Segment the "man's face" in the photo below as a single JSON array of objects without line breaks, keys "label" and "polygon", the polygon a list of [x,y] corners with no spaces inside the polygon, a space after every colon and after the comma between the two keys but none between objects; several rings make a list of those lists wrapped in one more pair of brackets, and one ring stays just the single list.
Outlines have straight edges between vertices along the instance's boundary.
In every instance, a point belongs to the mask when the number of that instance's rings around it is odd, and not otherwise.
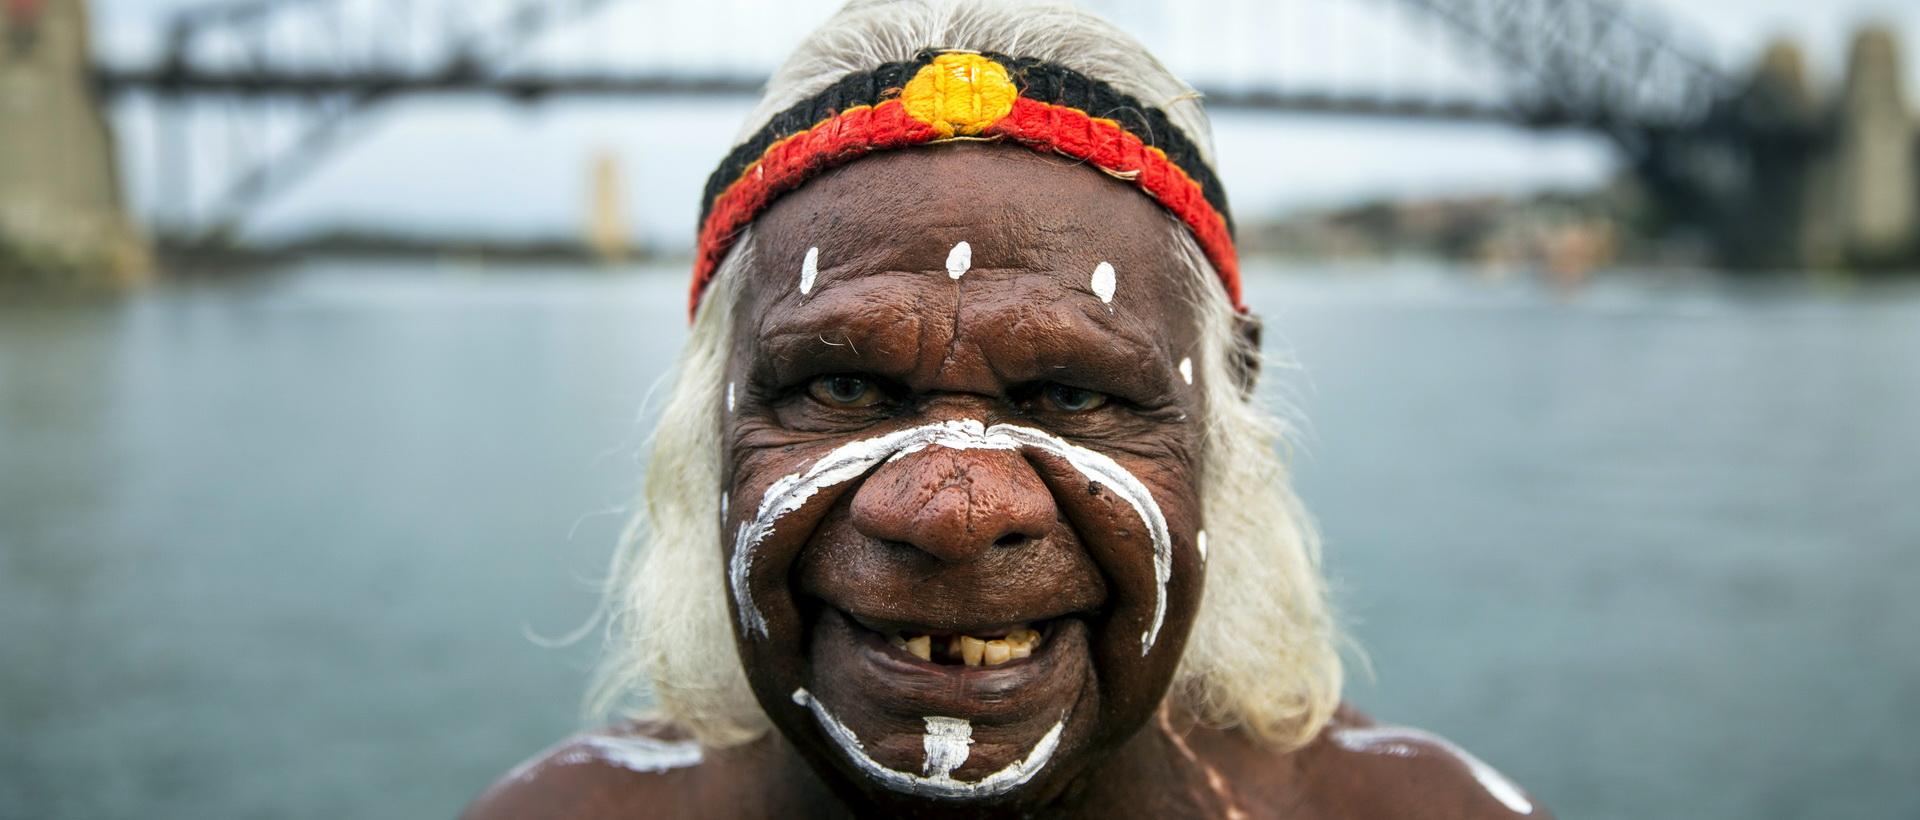
[{"label": "man's face", "polygon": [[736,310],[724,434],[728,471],[723,536],[738,647],[756,696],[788,738],[836,785],[877,799],[1032,802],[1056,797],[1069,779],[1131,736],[1159,704],[1176,667],[1202,588],[1197,490],[1203,406],[1189,357],[1196,356],[1193,309],[1180,297],[1179,270],[1163,211],[1135,188],[1081,165],[1014,146],[943,145],[875,155],[814,180],[770,208],[756,225],[758,256]]}]

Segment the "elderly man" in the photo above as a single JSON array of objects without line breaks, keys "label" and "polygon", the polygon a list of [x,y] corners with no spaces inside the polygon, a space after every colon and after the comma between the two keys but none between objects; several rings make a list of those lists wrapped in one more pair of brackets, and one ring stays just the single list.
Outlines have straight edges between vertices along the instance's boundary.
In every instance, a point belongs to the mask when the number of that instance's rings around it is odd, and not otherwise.
[{"label": "elderly man", "polygon": [[1339,703],[1341,671],[1311,533],[1276,454],[1277,426],[1252,400],[1259,326],[1244,310],[1224,194],[1213,169],[1208,124],[1194,94],[1127,37],[1086,12],[1055,5],[912,0],[852,3],[807,40],[774,76],[745,136],[708,183],[692,297],[693,330],[652,449],[645,513],[614,569],[615,646],[600,687],[606,702],[650,692],[649,715],[565,742],[507,775],[468,810],[471,817],[1086,816],[1090,817],[1505,817],[1542,813],[1525,793],[1481,761],[1431,733],[1377,725]]}]

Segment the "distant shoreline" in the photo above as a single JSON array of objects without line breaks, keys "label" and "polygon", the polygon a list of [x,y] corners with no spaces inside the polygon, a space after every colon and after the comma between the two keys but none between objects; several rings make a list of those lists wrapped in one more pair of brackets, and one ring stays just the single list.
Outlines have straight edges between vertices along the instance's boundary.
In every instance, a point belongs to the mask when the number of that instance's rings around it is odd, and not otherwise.
[{"label": "distant shoreline", "polygon": [[[1306,262],[1332,262],[1419,258],[1498,275],[1528,271],[1570,285],[1609,268],[1710,272],[1743,278],[1809,274],[1892,279],[1920,278],[1920,265],[1871,268],[1734,268],[1717,265],[1705,236],[1668,233],[1642,215],[1631,192],[1615,186],[1592,191],[1544,191],[1528,195],[1383,200],[1240,221],[1236,237],[1243,257]],[[175,276],[242,275],[312,259],[411,259],[467,261],[484,264],[625,265],[670,265],[689,261],[692,248],[632,245],[609,254],[582,238],[559,236],[513,239],[466,235],[401,234],[358,228],[342,228],[276,242],[192,241],[163,235],[154,243],[163,270]]]},{"label": "distant shoreline", "polygon": [[480,237],[382,234],[359,232],[334,232],[282,242],[268,243],[211,243],[162,238],[155,245],[162,267],[171,275],[239,275],[281,267],[304,259],[457,259],[514,264],[534,263],[590,266],[610,264],[669,262],[687,257],[685,253],[655,253],[639,248],[608,257],[581,242],[561,239],[502,240]]}]

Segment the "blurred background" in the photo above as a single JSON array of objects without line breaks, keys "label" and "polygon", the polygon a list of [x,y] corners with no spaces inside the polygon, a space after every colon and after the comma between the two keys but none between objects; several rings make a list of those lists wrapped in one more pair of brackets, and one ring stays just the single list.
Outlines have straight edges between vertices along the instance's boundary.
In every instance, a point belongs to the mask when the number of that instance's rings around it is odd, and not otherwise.
[{"label": "blurred background", "polygon": [[[684,289],[700,184],[729,146],[763,76],[835,2],[581,0],[0,0],[0,817],[449,817],[498,773],[580,726],[578,701],[599,646],[596,586],[638,485],[651,394],[684,337]],[[1903,0],[1114,0],[1091,3],[1206,93],[1270,352],[1298,365],[1269,369],[1266,397],[1299,417],[1298,480],[1322,527],[1341,608],[1372,669],[1355,662],[1350,699],[1385,720],[1430,727],[1476,751],[1566,818],[1916,818],[1920,595],[1920,145],[1915,99],[1920,8]]]}]

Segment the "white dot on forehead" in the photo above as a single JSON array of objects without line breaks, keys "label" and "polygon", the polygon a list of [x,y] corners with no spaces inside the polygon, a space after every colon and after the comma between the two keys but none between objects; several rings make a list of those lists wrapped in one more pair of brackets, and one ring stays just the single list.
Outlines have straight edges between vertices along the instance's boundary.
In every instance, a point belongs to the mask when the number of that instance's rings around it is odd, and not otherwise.
[{"label": "white dot on forehead", "polygon": [[799,281],[799,291],[803,296],[811,291],[818,273],[818,247],[810,247],[804,258]]},{"label": "white dot on forehead", "polygon": [[971,261],[971,249],[969,243],[965,241],[961,241],[952,248],[946,260],[946,269],[950,278],[958,280],[970,269]]},{"label": "white dot on forehead", "polygon": [[1115,270],[1109,262],[1102,261],[1094,269],[1091,280],[1091,286],[1094,293],[1105,303],[1112,303],[1116,288],[1116,277]]},{"label": "white dot on forehead", "polygon": [[1193,383],[1193,367],[1191,358],[1182,358],[1178,364],[1178,369],[1180,374],[1185,382],[1190,385]]}]

